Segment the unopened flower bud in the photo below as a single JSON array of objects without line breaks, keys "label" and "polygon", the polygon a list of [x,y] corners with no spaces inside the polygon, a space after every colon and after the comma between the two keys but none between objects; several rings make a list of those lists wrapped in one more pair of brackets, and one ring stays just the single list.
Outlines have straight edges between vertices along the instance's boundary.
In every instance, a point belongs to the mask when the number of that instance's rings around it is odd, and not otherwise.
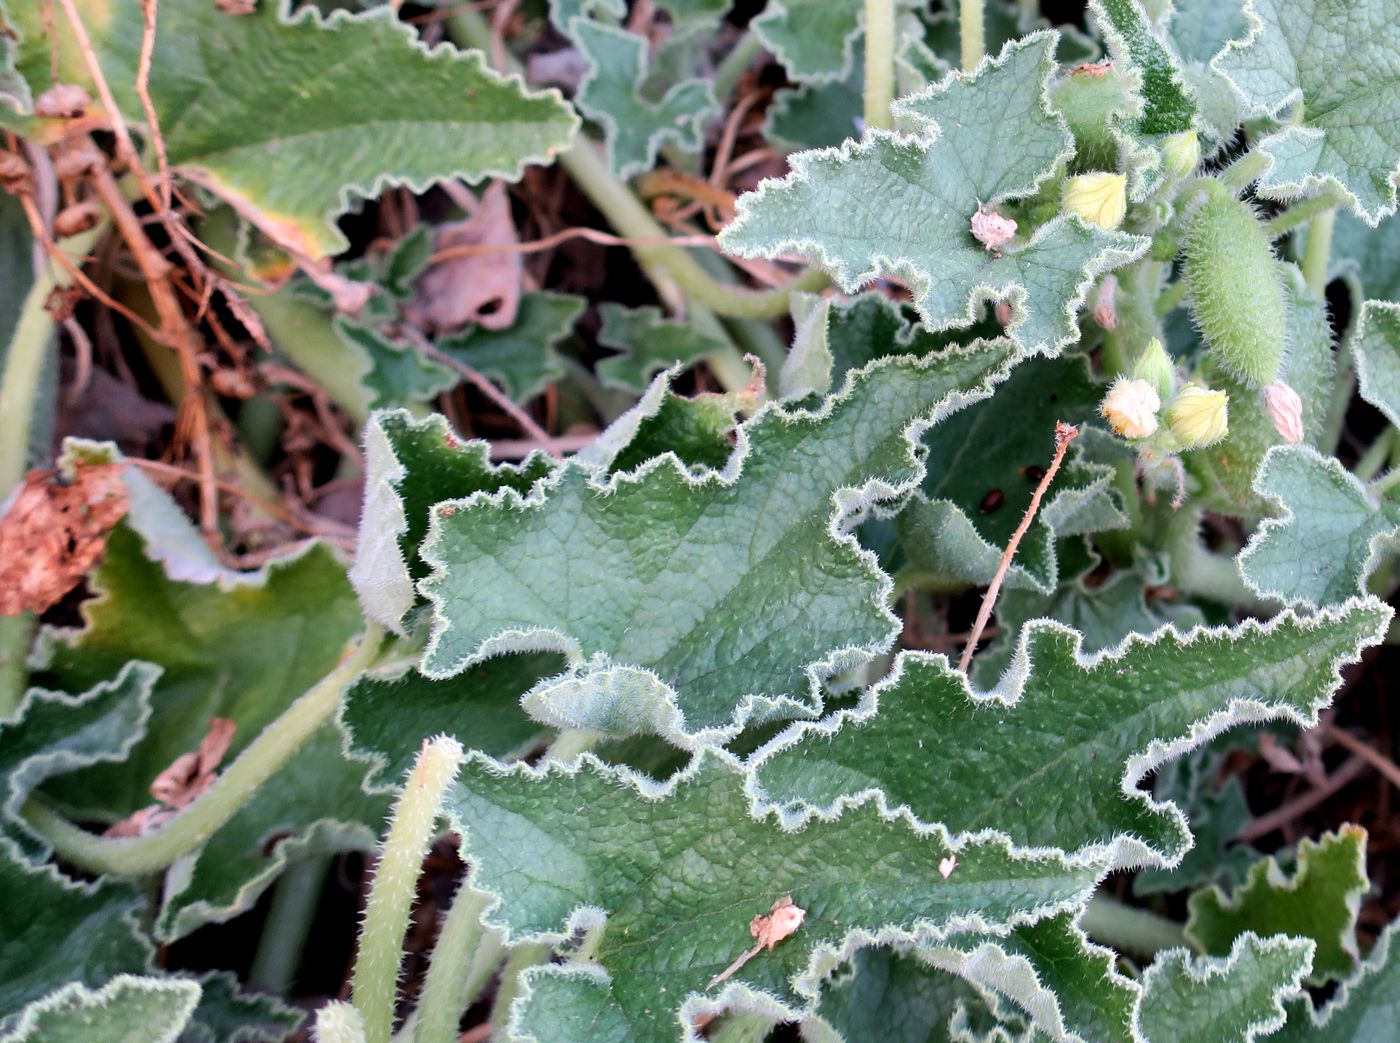
[{"label": "unopened flower bud", "polygon": [[1214,391],[1195,385],[1188,385],[1180,390],[1168,405],[1165,416],[1168,426],[1182,450],[1198,449],[1213,445],[1224,437],[1228,430],[1228,394],[1223,391]]},{"label": "unopened flower bud", "polygon": [[1275,429],[1286,442],[1293,444],[1301,442],[1305,435],[1302,416],[1303,402],[1299,394],[1286,383],[1279,380],[1263,387],[1262,392],[1267,413]]},{"label": "unopened flower bud", "polygon": [[34,100],[34,114],[42,118],[52,118],[71,119],[82,115],[92,103],[91,98],[87,91],[80,85],[58,83],[43,92]]},{"label": "unopened flower bud", "polygon": [[1113,330],[1117,328],[1118,321],[1116,307],[1116,300],[1118,285],[1116,277],[1111,274],[1105,276],[1099,287],[1095,299],[1092,313],[1095,321],[1102,329]]},{"label": "unopened flower bud", "polygon": [[1194,131],[1189,130],[1169,135],[1164,141],[1162,146],[1165,170],[1171,176],[1181,178],[1189,176],[1194,170],[1200,159],[1201,151],[1198,137]]},{"label": "unopened flower bud", "polygon": [[998,213],[982,204],[971,218],[970,225],[973,236],[989,251],[996,251],[1014,238],[1017,228],[1017,222]]},{"label": "unopened flower bud", "polygon": [[1117,435],[1135,440],[1148,438],[1156,432],[1158,427],[1157,411],[1161,408],[1161,398],[1151,384],[1143,380],[1120,376],[1112,385],[1100,405],[1100,412]]},{"label": "unopened flower bud", "polygon": [[1126,213],[1126,178],[1121,174],[1102,172],[1095,172],[1069,178],[1065,185],[1062,200],[1066,211],[1077,214],[1085,220],[1108,230],[1116,229],[1122,222]]},{"label": "unopened flower bud", "polygon": [[1158,338],[1152,338],[1140,354],[1132,363],[1128,371],[1132,377],[1146,382],[1152,386],[1163,400],[1170,397],[1175,385],[1175,367],[1171,358]]}]

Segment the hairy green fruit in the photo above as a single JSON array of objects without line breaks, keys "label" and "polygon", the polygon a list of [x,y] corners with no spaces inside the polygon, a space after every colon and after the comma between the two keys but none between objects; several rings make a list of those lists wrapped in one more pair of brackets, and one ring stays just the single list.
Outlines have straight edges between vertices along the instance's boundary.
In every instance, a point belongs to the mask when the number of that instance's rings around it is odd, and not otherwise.
[{"label": "hairy green fruit", "polygon": [[1213,192],[1191,218],[1185,245],[1185,276],[1190,292],[1192,313],[1210,349],[1225,368],[1239,378],[1253,385],[1266,385],[1278,378],[1286,337],[1287,310],[1282,277],[1266,233],[1250,206],[1220,190]]}]

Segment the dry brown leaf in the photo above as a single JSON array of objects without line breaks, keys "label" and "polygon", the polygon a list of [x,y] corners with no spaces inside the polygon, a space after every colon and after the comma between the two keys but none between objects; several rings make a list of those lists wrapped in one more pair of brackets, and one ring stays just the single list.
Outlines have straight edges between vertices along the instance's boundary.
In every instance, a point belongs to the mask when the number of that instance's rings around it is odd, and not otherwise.
[{"label": "dry brown leaf", "polygon": [[[514,324],[522,291],[523,255],[517,252],[503,251],[448,258],[428,268],[418,280],[418,297],[405,310],[410,323],[427,333],[443,333],[474,322],[494,331]],[[519,241],[505,184],[496,180],[483,192],[477,211],[466,220],[440,226],[435,246],[438,252],[460,246],[517,245]]]},{"label": "dry brown leaf", "polygon": [[794,904],[790,896],[786,895],[775,902],[768,913],[755,916],[750,924],[750,932],[757,942],[753,947],[742,954],[728,967],[713,978],[707,985],[707,989],[712,988],[730,977],[766,947],[770,951],[779,942],[796,932],[805,920],[805,909]]},{"label": "dry brown leaf", "polygon": [[181,755],[150,784],[149,791],[159,803],[142,808],[107,829],[104,835],[111,837],[139,836],[159,827],[206,792],[216,779],[218,766],[229,749],[236,727],[234,719],[212,718],[209,723],[209,729],[196,751]]},{"label": "dry brown leaf", "polygon": [[62,484],[56,471],[30,471],[6,514],[0,520],[0,615],[11,616],[28,611],[43,612],[67,594],[99,559],[105,549],[108,530],[128,512],[129,499],[120,464],[79,465],[72,483]]}]

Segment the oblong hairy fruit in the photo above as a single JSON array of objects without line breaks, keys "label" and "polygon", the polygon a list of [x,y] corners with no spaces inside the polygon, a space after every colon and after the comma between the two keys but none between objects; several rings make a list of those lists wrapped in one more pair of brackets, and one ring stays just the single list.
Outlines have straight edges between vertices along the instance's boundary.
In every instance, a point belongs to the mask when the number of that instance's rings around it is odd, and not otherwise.
[{"label": "oblong hairy fruit", "polygon": [[1192,313],[1205,341],[1220,363],[1240,379],[1253,385],[1266,385],[1278,378],[1286,339],[1287,310],[1282,275],[1264,229],[1252,208],[1218,187],[1192,217],[1186,235],[1184,272],[1190,293]]}]

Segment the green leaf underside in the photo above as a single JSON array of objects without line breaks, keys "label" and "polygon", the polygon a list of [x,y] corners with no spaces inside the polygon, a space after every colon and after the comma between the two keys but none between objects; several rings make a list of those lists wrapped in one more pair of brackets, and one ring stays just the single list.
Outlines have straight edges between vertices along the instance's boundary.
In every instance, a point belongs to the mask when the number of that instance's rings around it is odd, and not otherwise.
[{"label": "green leaf underside", "polygon": [[631,309],[612,303],[605,303],[598,309],[603,324],[598,336],[598,343],[625,353],[603,359],[596,367],[597,375],[604,385],[641,394],[655,374],[676,364],[689,365],[703,357],[724,349],[724,343],[682,321],[666,319],[658,308],[653,306]]},{"label": "green leaf underside", "polygon": [[[1056,422],[1084,425],[1093,421],[1102,391],[1082,355],[1058,359],[1028,359],[989,400],[977,404],[928,432],[923,439],[930,453],[921,497],[915,498],[898,519],[901,539],[913,568],[952,582],[987,584],[995,573],[1003,550],[1029,505],[1034,490],[1053,458]],[[1048,594],[1058,582],[1055,537],[1120,528],[1126,521],[1109,489],[1112,473],[1107,467],[1070,463],[1059,476],[1018,549],[1007,579],[1011,586],[1032,587]]]},{"label": "green leaf underside", "polygon": [[1382,934],[1370,956],[1354,976],[1344,983],[1329,1003],[1316,1013],[1307,997],[1297,998],[1288,1004],[1288,1021],[1282,1030],[1269,1038],[1271,1043],[1385,1043],[1394,1038],[1395,1025],[1400,1024],[1400,961],[1390,960],[1390,950],[1399,927],[1393,922]]},{"label": "green leaf underside", "polygon": [[643,87],[648,75],[647,38],[597,22],[577,18],[570,21],[569,32],[589,66],[574,101],[585,114],[602,125],[611,166],[621,178],[644,172],[654,167],[659,149],[668,142],[690,152],[700,148],[707,119],[720,111],[708,80],[692,79],[673,85],[658,102],[643,97]]},{"label": "green leaf underside", "polygon": [[1277,718],[1309,723],[1339,685],[1338,669],[1383,634],[1390,612],[1376,600],[1360,600],[1308,619],[1286,613],[1268,624],[1130,636],[1121,649],[1082,659],[1079,634],[1048,620],[1024,627],[1020,647],[1003,685],[986,696],[971,696],[962,677],[943,657],[904,653],[891,679],[874,688],[857,711],[843,711],[829,722],[797,724],[755,756],[756,789],[765,800],[827,810],[875,789],[890,808],[907,808],[918,821],[941,823],[958,837],[990,830],[1031,848],[1057,848],[1083,857],[1106,858],[1117,867],[1176,863],[1191,842],[1185,821],[1173,804],[1157,806],[1134,786],[1146,772],[1239,722]]},{"label": "green leaf underside", "polygon": [[1262,859],[1251,868],[1246,884],[1227,897],[1215,887],[1191,895],[1186,935],[1198,949],[1212,955],[1226,955],[1237,938],[1248,932],[1261,936],[1280,935],[1313,939],[1315,946],[1309,983],[1319,985],[1331,979],[1341,979],[1355,970],[1359,957],[1355,933],[1356,918],[1362,896],[1370,886],[1365,869],[1366,832],[1357,826],[1345,826],[1335,834],[1326,834],[1318,843],[1304,838],[1297,851],[1297,869],[1291,877],[1285,876],[1273,858]]},{"label": "green leaf underside", "polygon": [[545,291],[535,291],[522,294],[515,322],[507,329],[493,330],[479,325],[438,340],[437,350],[466,364],[503,387],[510,398],[517,403],[528,401],[565,376],[566,369],[556,350],[557,345],[571,334],[574,325],[586,306],[585,299],[574,295]]},{"label": "green leaf underside", "polygon": [[1200,128],[1206,136],[1208,143],[1227,144],[1240,122],[1240,100],[1225,77],[1210,67],[1210,62],[1233,40],[1242,40],[1249,35],[1249,25],[1244,13],[1244,0],[1175,0],[1167,27],[1167,37],[1183,61],[1182,73],[1196,94]]},{"label": "green leaf underside", "polygon": [[492,465],[488,442],[460,440],[440,413],[416,420],[404,410],[374,413],[365,428],[366,492],[356,558],[349,575],[367,616],[396,631],[417,600],[413,584],[427,574],[428,568],[419,556],[419,548],[428,529],[430,508],[438,501],[511,487],[522,493],[554,468],[551,459],[541,453],[533,453],[518,465]]},{"label": "green leaf underside", "polygon": [[1257,186],[1262,195],[1289,199],[1329,181],[1346,193],[1351,210],[1372,226],[1396,209],[1395,177],[1400,166],[1400,71],[1394,61],[1391,31],[1400,18],[1400,4],[1392,0],[1251,0],[1247,9],[1254,31],[1246,41],[1234,43],[1212,63],[1214,68],[1229,78],[1254,109],[1278,118],[1298,102],[1302,102],[1302,120],[1266,137],[1258,148],[1273,161]]},{"label": "green leaf underside", "polygon": [[137,918],[145,901],[137,891],[122,883],[102,881],[86,886],[66,880],[53,867],[32,867],[22,864],[7,847],[0,845],[0,1023],[60,984],[75,981],[95,988],[116,973],[145,971],[154,955],[151,945],[136,933]]},{"label": "green leaf underside", "polygon": [[[234,18],[201,0],[174,0],[161,6],[149,85],[171,166],[193,171],[287,242],[316,257],[340,252],[349,244],[330,219],[348,206],[351,195],[374,195],[388,183],[420,188],[446,178],[518,177],[526,164],[548,160],[571,142],[578,120],[555,91],[533,92],[487,68],[482,55],[441,47],[429,52],[387,7],[355,15],[339,11],[324,19],[313,6],[289,15],[281,2],[266,0],[253,13]],[[127,120],[145,122],[133,90],[143,22],[137,0],[116,0],[95,46]],[[36,93],[48,84],[49,50],[34,14],[21,10],[27,45],[25,71]],[[87,76],[74,68],[79,83]]]},{"label": "green leaf underside", "polygon": [[1363,398],[1380,410],[1393,425],[1400,426],[1400,303],[1369,300],[1363,304],[1351,345],[1357,371],[1359,392]]},{"label": "green leaf underside", "polygon": [[1389,498],[1377,498],[1333,457],[1325,457],[1307,446],[1280,446],[1269,451],[1255,481],[1258,495],[1276,504],[1282,516],[1263,520],[1237,561],[1245,582],[1262,595],[1290,603],[1332,606],[1360,593],[1383,553],[1400,545],[1400,504]]},{"label": "green leaf underside", "polygon": [[1038,33],[1009,45],[971,77],[952,78],[897,103],[900,115],[918,123],[924,134],[910,138],[876,130],[837,149],[794,154],[792,174],[739,199],[736,219],[720,234],[723,248],[742,256],[802,255],[828,270],[845,292],[853,292],[884,272],[908,283],[918,314],[931,329],[969,326],[979,317],[982,301],[1007,298],[1014,307],[1009,333],[1028,350],[1054,351],[1078,336],[1076,313],[1096,275],[1140,256],[1147,244],[1144,239],[1105,230],[1062,215],[1037,229],[1029,240],[996,256],[971,235],[970,222],[979,205],[1030,195],[1072,151],[1072,141],[1062,121],[1048,109],[1044,90],[1054,68],[1055,33]]},{"label": "green leaf underside", "polygon": [[132,745],[145,734],[150,713],[151,691],[160,675],[160,669],[148,663],[134,662],[124,665],[111,682],[100,682],[79,696],[32,688],[12,721],[0,723],[0,778],[4,785],[3,821],[0,825],[0,836],[20,856],[40,861],[48,856],[48,844],[32,832],[18,813],[30,794],[49,778],[104,761],[120,761],[128,755]]},{"label": "green leaf underside", "polygon": [[0,1043],[174,1043],[181,1035],[200,999],[200,984],[192,980],[139,977],[123,974],[94,991],[74,982],[61,988],[26,1010],[12,1033],[0,1037]]},{"label": "green leaf underside", "polygon": [[1340,275],[1353,285],[1353,302],[1368,298],[1390,301],[1400,301],[1400,236],[1396,235],[1394,226],[1386,223],[1375,229],[1344,211],[1336,217],[1330,278]]},{"label": "green leaf underside", "polygon": [[1226,959],[1191,958],[1185,948],[1161,952],[1145,974],[1139,1019],[1142,1036],[1151,1043],[1196,1043],[1201,1040],[1250,1042],[1267,1035],[1272,1042],[1280,1037],[1269,1034],[1284,1022],[1283,998],[1296,994],[1308,967],[1311,944],[1305,940],[1280,937],[1264,939],[1247,934],[1239,939]]},{"label": "green leaf underside", "polygon": [[297,1031],[305,1017],[303,1012],[266,993],[241,993],[236,975],[226,971],[216,971],[199,978],[201,989],[200,1001],[181,1040],[193,1043],[280,1043]]},{"label": "green leaf underside", "polygon": [[1233,887],[1242,882],[1259,855],[1247,844],[1234,844],[1234,839],[1253,818],[1239,776],[1231,776],[1217,786],[1215,782],[1223,756],[1208,746],[1158,770],[1153,792],[1158,801],[1170,800],[1182,806],[1197,842],[1173,870],[1156,868],[1140,871],[1133,880],[1134,894],[1144,896],[1194,889],[1214,883]]},{"label": "green leaf underside", "polygon": [[272,561],[262,571],[228,584],[174,581],[147,555],[138,536],[120,525],[109,538],[105,560],[92,576],[99,597],[83,606],[87,627],[72,633],[55,632],[48,671],[68,690],[82,690],[115,675],[132,658],[162,667],[151,698],[153,719],[161,723],[118,765],[94,765],[58,780],[45,789],[65,803],[96,818],[119,818],[152,802],[146,787],[178,757],[197,748],[212,717],[230,717],[238,724],[228,758],[234,757],[295,699],[333,668],[361,624],[361,615],[338,556],[324,545],[312,544],[299,553]]},{"label": "green leaf underside", "polygon": [[[600,1038],[670,1043],[681,1035],[682,1017],[719,1004],[722,991],[739,1000],[754,989],[795,1012],[812,1004],[812,972],[824,953],[842,953],[849,940],[877,935],[888,942],[943,934],[1050,912],[1083,899],[1096,880],[1093,870],[1071,869],[1057,858],[1027,859],[996,843],[964,847],[947,881],[935,867],[949,850],[936,834],[918,834],[903,820],[884,818],[872,803],[846,810],[837,821],[811,820],[795,832],[752,814],[743,790],[743,773],[718,755],[703,751],[687,772],[655,792],[586,755],[577,767],[505,771],[487,761],[469,760],[447,800],[448,817],[463,831],[479,887],[503,899],[488,919],[506,925],[514,938],[567,935],[566,924],[607,921],[594,953],[596,977],[570,977],[545,967],[532,973],[524,1010],[538,1002],[554,1007],[554,1017],[534,1033],[540,1042]],[[748,922],[786,894],[807,913],[801,928],[778,946],[753,958],[721,987],[706,991],[706,983],[752,944]],[[576,829],[578,807],[589,808],[590,830]]]},{"label": "green leaf underside", "polygon": [[600,652],[614,661],[650,669],[675,690],[687,732],[729,728],[760,710],[814,713],[817,682],[888,647],[897,626],[884,604],[888,580],[840,528],[871,501],[894,496],[920,480],[921,468],[910,439],[924,427],[985,393],[986,384],[1000,380],[1015,350],[1004,340],[918,360],[901,358],[874,364],[815,413],[769,406],[739,428],[739,445],[724,474],[693,477],[673,458],[609,479],[569,462],[525,499],[512,491],[440,505],[422,555],[436,570],[421,586],[434,605],[436,625],[423,664],[428,675],[443,678],[503,650],[555,649],[577,660]]},{"label": "green leaf underside", "polygon": [[1179,63],[1154,30],[1142,5],[1136,0],[1092,0],[1090,8],[1106,38],[1115,60],[1125,68],[1137,70],[1142,77],[1141,91],[1146,107],[1137,122],[1138,132],[1151,135],[1165,135],[1193,129],[1196,112],[1194,94],[1183,79]]},{"label": "green leaf underside", "polygon": [[791,79],[798,82],[825,82],[844,78],[849,73],[856,58],[855,43],[863,22],[863,7],[860,0],[770,0],[762,14],[753,20],[752,27],[768,50],[781,63]]}]

